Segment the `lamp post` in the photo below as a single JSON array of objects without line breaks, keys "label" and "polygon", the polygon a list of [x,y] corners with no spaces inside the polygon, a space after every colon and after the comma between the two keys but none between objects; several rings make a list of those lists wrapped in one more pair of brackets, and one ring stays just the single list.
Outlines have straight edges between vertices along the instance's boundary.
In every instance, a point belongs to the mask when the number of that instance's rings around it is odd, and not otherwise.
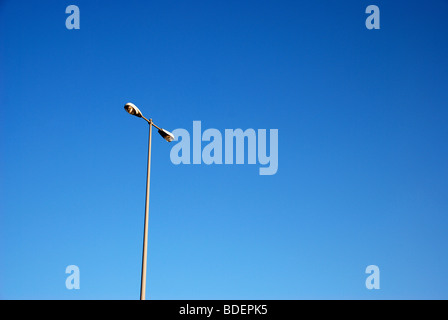
[{"label": "lamp post", "polygon": [[145,210],[144,231],[143,246],[142,263],[141,286],[140,296],[140,300],[145,300],[146,294],[146,282],[147,260],[147,251],[148,229],[149,207],[150,176],[151,152],[152,126],[156,127],[159,133],[166,141],[170,142],[174,140],[174,135],[171,133],[155,125],[152,121],[152,119],[145,118],[139,109],[135,105],[131,103],[127,103],[124,107],[127,112],[132,115],[142,118],[148,122],[149,126],[148,152],[147,165],[147,174],[146,193]]}]

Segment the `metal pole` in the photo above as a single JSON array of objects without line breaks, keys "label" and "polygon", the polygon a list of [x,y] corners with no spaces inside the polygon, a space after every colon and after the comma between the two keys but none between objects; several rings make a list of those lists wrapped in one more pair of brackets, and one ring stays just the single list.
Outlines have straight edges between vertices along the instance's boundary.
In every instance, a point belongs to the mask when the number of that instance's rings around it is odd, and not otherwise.
[{"label": "metal pole", "polygon": [[151,148],[152,126],[152,119],[148,120],[149,126],[148,154],[147,169],[147,173],[146,196],[145,210],[144,231],[143,247],[142,266],[142,270],[141,287],[140,300],[146,300],[146,282],[147,260],[147,253],[148,231],[149,205],[150,181],[150,175],[151,153]]}]

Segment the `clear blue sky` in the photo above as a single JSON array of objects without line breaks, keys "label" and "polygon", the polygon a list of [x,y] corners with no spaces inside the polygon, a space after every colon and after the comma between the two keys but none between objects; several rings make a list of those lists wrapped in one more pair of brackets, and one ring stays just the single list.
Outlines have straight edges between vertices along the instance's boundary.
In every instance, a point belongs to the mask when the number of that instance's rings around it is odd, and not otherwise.
[{"label": "clear blue sky", "polygon": [[[148,270],[148,299],[448,299],[448,62],[448,1],[172,1],[4,1],[0,2],[0,122],[1,126],[0,261],[0,299],[139,299],[146,174],[147,124],[125,112],[122,106],[130,100],[159,125],[169,130],[183,128],[192,131],[193,120],[201,120],[203,129],[279,129],[279,171],[273,176],[259,176],[259,165],[173,165],[170,159],[171,145],[153,133]],[[365,8],[372,3],[381,9],[381,30],[367,30]],[[380,267],[380,290],[365,289],[365,268],[372,264]],[[80,30],[67,30],[65,8],[71,4],[80,6]],[[80,290],[67,290],[65,267],[74,264],[80,268]]]}]

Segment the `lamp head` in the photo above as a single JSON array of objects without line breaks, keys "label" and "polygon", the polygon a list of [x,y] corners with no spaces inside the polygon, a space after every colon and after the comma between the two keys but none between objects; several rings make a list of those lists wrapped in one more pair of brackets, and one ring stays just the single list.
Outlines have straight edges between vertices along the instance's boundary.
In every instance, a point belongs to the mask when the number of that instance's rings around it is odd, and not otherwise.
[{"label": "lamp head", "polygon": [[166,130],[164,129],[159,129],[158,131],[159,133],[166,141],[171,142],[175,139],[174,135]]},{"label": "lamp head", "polygon": [[142,114],[140,110],[132,103],[126,103],[126,105],[124,107],[127,112],[132,115],[134,115],[138,117],[142,117]]}]

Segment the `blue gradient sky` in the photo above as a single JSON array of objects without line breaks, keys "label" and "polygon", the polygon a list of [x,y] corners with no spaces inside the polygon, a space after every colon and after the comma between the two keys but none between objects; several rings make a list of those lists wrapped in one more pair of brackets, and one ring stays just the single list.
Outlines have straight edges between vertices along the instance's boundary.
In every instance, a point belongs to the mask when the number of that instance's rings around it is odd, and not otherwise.
[{"label": "blue gradient sky", "polygon": [[[173,165],[169,157],[172,145],[153,135],[148,270],[148,299],[448,299],[448,194],[448,52],[447,1],[126,1],[0,1],[0,119],[1,123],[0,266],[0,299],[139,299],[145,191],[147,125],[124,111],[123,105],[130,100],[159,125],[169,130],[184,128],[191,132],[193,120],[201,120],[203,129],[279,129],[279,169],[275,176],[259,176],[259,165]],[[65,8],[72,3],[81,8],[81,30],[67,30]],[[365,8],[374,3],[381,9],[381,30],[367,30]],[[381,269],[381,290],[367,290],[365,268],[373,263]],[[66,266],[80,266],[80,290],[65,289]]]}]

